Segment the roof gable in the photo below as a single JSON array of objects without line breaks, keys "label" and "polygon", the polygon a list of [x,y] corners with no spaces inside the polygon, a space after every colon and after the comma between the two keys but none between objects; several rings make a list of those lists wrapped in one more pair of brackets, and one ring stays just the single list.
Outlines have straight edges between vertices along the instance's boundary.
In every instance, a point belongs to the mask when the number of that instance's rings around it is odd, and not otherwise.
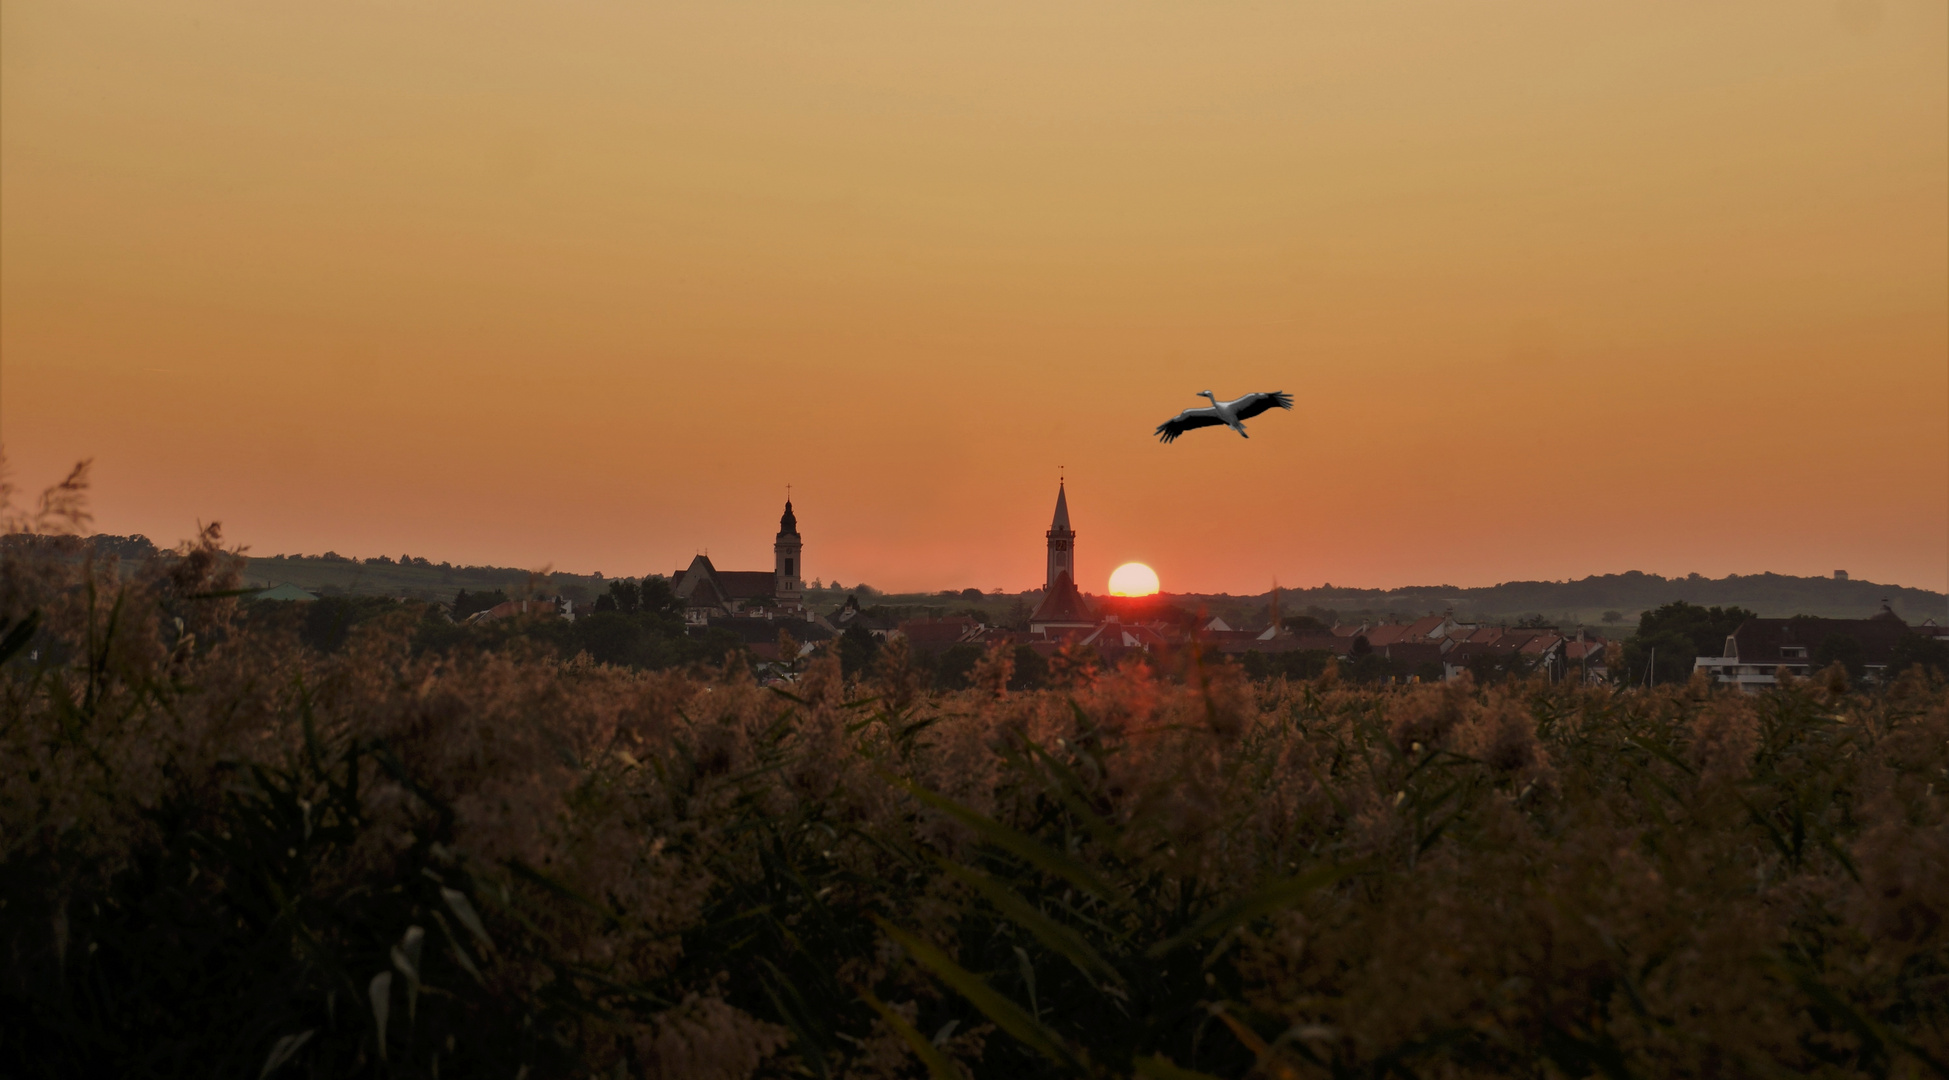
[{"label": "roof gable", "polygon": [[1884,615],[1869,619],[1854,620],[1799,617],[1788,619],[1749,619],[1730,636],[1728,644],[1742,664],[1809,663],[1829,637],[1846,636],[1860,643],[1862,663],[1873,666],[1887,665],[1892,659],[1895,647],[1910,630],[1899,618]]},{"label": "roof gable", "polygon": [[1072,623],[1095,625],[1095,616],[1067,573],[1058,573],[1057,580],[1030,617],[1031,624],[1044,623]]}]

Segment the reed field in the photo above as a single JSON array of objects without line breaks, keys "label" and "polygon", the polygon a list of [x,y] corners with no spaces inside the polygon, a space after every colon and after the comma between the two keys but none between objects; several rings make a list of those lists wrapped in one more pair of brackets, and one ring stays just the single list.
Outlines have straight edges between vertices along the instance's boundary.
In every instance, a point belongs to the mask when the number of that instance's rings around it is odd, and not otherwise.
[{"label": "reed field", "polygon": [[274,606],[239,603],[238,565],[214,532],[132,570],[44,548],[9,550],[0,564],[0,924],[5,937],[0,1074],[21,1077],[1233,1077],[1932,1076],[1949,1066],[1949,689],[1920,669],[1883,688],[1850,688],[1840,671],[1754,698],[1687,684],[1647,691],[1521,683],[1362,688],[1323,678],[1259,682],[1195,653],[1109,670],[1058,662],[1046,690],[1009,691],[1009,655],[985,657],[963,692],[926,689],[897,646],[853,679],[834,656],[813,657],[791,686],[760,687],[741,662],[651,673],[556,654],[516,639],[492,648],[415,649],[413,606],[360,624],[333,652],[311,648]]}]

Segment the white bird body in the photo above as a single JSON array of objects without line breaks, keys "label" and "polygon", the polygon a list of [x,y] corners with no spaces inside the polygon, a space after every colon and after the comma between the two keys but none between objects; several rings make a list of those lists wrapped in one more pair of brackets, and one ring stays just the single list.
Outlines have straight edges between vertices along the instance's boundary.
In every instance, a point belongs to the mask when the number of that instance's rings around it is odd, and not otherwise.
[{"label": "white bird body", "polygon": [[1280,392],[1248,394],[1230,401],[1219,402],[1213,393],[1208,390],[1197,392],[1211,401],[1211,406],[1184,410],[1171,420],[1159,425],[1156,432],[1161,441],[1169,443],[1186,431],[1200,427],[1224,425],[1235,431],[1242,437],[1249,437],[1242,422],[1274,407],[1291,410],[1292,406],[1290,395]]}]

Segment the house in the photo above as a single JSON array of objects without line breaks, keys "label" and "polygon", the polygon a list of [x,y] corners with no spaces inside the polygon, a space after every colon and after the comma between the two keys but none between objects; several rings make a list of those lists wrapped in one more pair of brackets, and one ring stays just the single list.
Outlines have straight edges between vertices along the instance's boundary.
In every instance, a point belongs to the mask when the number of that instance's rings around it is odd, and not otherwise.
[{"label": "house", "polygon": [[855,596],[849,594],[844,604],[819,620],[838,634],[843,634],[856,626],[879,640],[886,640],[900,626],[896,620],[883,614],[862,612]]},{"label": "house", "polygon": [[1458,678],[1484,657],[1501,666],[1527,671],[1540,671],[1553,680],[1563,676],[1571,663],[1583,663],[1585,681],[1603,678],[1602,658],[1606,642],[1600,638],[1587,638],[1581,631],[1577,639],[1570,639],[1551,629],[1507,629],[1488,627],[1470,629],[1464,624],[1457,624],[1457,629],[1446,635],[1439,643],[1444,679],[1450,681]]},{"label": "house", "polygon": [[[706,560],[704,569],[691,580],[686,582],[687,592],[680,594],[684,602],[684,616],[687,627],[706,627],[712,619],[727,618],[739,607],[734,604],[719,584],[717,576]],[[690,570],[699,570],[694,561]]]},{"label": "house", "polygon": [[1423,641],[1402,641],[1378,647],[1374,651],[1386,657],[1395,670],[1410,675],[1416,675],[1426,668],[1441,672],[1441,676],[1445,681],[1446,675],[1443,666],[1443,648],[1439,642]]},{"label": "house", "polygon": [[1347,637],[1364,636],[1374,648],[1400,643],[1429,643],[1456,640],[1478,629],[1475,625],[1456,622],[1451,612],[1438,615],[1429,615],[1406,624],[1385,623],[1373,624],[1341,624],[1334,627],[1332,633]]},{"label": "house", "polygon": [[1110,615],[1102,623],[1079,638],[1080,645],[1094,649],[1103,662],[1113,664],[1127,652],[1150,652],[1167,644],[1164,637],[1154,628],[1140,624],[1121,622],[1118,616]]},{"label": "house", "polygon": [[561,613],[561,603],[555,598],[508,600],[467,617],[466,622],[475,623],[492,621],[520,616],[550,619],[558,617]]},{"label": "house", "polygon": [[1585,683],[1600,684],[1608,681],[1608,670],[1605,658],[1608,642],[1601,637],[1587,636],[1584,631],[1579,631],[1578,638],[1565,642],[1564,655],[1567,664],[1579,664],[1583,667]]},{"label": "house", "polygon": [[887,635],[888,639],[903,638],[907,640],[911,649],[917,652],[939,653],[957,644],[971,644],[976,643],[985,627],[977,620],[968,616],[946,616],[948,617],[910,619],[898,623],[893,631]]},{"label": "house", "polygon": [[1882,613],[1868,619],[1835,619],[1808,617],[1749,619],[1728,636],[1722,656],[1696,656],[1694,670],[1708,673],[1715,682],[1755,692],[1777,684],[1779,670],[1804,678],[1833,660],[1853,655],[1870,678],[1879,678],[1886,670],[1901,639],[1913,631],[1885,605]]}]

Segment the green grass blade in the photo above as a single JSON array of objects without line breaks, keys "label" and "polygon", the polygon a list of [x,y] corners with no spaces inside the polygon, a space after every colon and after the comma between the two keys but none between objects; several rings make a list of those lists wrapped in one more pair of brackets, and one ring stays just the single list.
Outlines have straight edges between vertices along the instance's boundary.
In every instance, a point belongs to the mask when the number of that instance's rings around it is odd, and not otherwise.
[{"label": "green grass blade", "polygon": [[1029,932],[1046,947],[1069,960],[1088,978],[1122,984],[1124,979],[1096,950],[1073,929],[1055,921],[1012,890],[993,878],[943,859],[938,859],[941,868],[952,877],[978,892],[1009,919]]},{"label": "green grass blade", "polygon": [[861,991],[860,996],[914,1052],[926,1066],[932,1080],[963,1080],[950,1059],[902,1017],[868,991]]},{"label": "green grass blade", "polygon": [[1154,1055],[1147,1058],[1141,1057],[1132,1059],[1132,1065],[1137,1075],[1155,1080],[1218,1080],[1218,1078],[1208,1073],[1179,1066],[1161,1055]]},{"label": "green grass blade", "polygon": [[1182,932],[1153,946],[1145,954],[1155,959],[1198,939],[1222,933],[1250,920],[1287,907],[1314,891],[1332,884],[1364,868],[1364,862],[1323,867],[1276,882],[1207,914]]},{"label": "green grass blade", "polygon": [[883,773],[890,780],[905,788],[924,804],[944,813],[972,829],[983,839],[1045,872],[1064,879],[1107,902],[1116,902],[1116,891],[1091,869],[1078,861],[971,809],[904,779]]},{"label": "green grass blade", "polygon": [[0,663],[4,663],[26,647],[39,624],[41,613],[36,608],[11,628],[0,641]]},{"label": "green grass blade", "polygon": [[1058,1036],[1044,1027],[1012,1001],[989,986],[977,976],[963,968],[934,946],[874,915],[873,921],[912,957],[959,993],[999,1027],[1022,1043],[1059,1065],[1081,1072],[1084,1066]]}]

